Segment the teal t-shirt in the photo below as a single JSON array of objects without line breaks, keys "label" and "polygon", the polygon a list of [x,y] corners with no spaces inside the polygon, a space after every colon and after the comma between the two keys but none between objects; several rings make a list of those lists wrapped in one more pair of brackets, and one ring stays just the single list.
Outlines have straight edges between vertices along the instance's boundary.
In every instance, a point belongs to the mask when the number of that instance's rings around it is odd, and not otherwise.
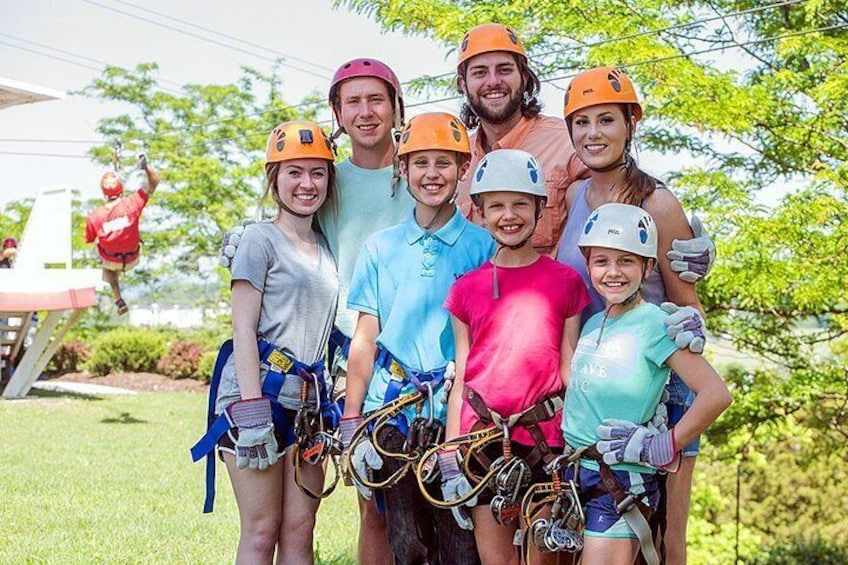
[{"label": "teal t-shirt", "polygon": [[[654,304],[645,303],[621,315],[607,319],[599,346],[598,341],[604,314],[600,312],[591,317],[583,327],[571,364],[571,371],[565,399],[562,428],[566,442],[574,448],[595,444],[599,439],[596,428],[605,419],[627,420],[641,425],[652,417],[660,399],[671,369],[664,363],[677,349],[676,344],[666,336],[664,321],[667,314]],[[648,466],[620,464],[611,468],[639,472],[653,472]],[[598,470],[597,462],[584,460],[585,467]]]},{"label": "teal t-shirt", "polygon": [[[381,325],[377,342],[405,366],[421,371],[429,371],[441,368],[455,358],[455,345],[449,314],[443,304],[453,283],[462,275],[478,267],[492,256],[495,246],[489,232],[469,222],[457,210],[448,222],[434,233],[425,232],[416,222],[412,212],[402,224],[377,232],[367,240],[357,262],[349,292],[347,308],[377,316]],[[382,406],[390,376],[387,371],[375,371],[365,399],[364,412],[370,412]],[[444,418],[444,405],[440,405],[436,416]],[[414,391],[412,384],[402,389],[402,394]]]},{"label": "teal t-shirt", "polygon": [[353,334],[358,314],[346,308],[350,284],[357,258],[366,239],[375,232],[400,223],[406,219],[415,205],[406,188],[406,181],[401,179],[392,197],[392,166],[375,169],[366,169],[356,166],[348,159],[337,165],[336,190],[333,204],[320,207],[318,215],[319,223],[338,265],[339,283],[339,305],[335,325],[350,338]]}]

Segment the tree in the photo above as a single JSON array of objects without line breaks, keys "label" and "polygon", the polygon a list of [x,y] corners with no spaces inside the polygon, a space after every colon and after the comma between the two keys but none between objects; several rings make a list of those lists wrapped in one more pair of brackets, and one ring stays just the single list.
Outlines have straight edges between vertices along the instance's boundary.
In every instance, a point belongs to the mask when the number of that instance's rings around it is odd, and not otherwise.
[{"label": "tree", "polygon": [[[399,3],[388,0],[349,0],[336,2],[372,16],[386,29],[425,35],[455,47],[469,27],[494,20],[514,27],[531,51],[531,60],[544,79],[564,86],[576,70],[599,65],[623,66],[639,85],[648,119],[639,125],[639,145],[696,165],[681,166],[671,179],[685,206],[705,218],[718,243],[719,261],[711,274],[698,288],[713,333],[731,340],[737,349],[755,355],[758,363],[724,372],[734,389],[735,404],[713,430],[721,458],[733,457],[752,444],[788,440],[787,421],[795,422],[816,440],[804,443],[805,457],[825,459],[830,452],[843,461],[848,451],[848,377],[844,346],[848,329],[848,118],[848,17],[840,0],[819,0],[764,3],[745,0],[599,0],[595,2],[529,2],[525,0],[421,0]],[[795,187],[772,208],[761,204],[759,199],[779,183]],[[721,53],[741,55],[729,68]]]},{"label": "tree", "polygon": [[[85,95],[130,105],[129,113],[102,119],[96,129],[107,140],[120,140],[129,155],[145,150],[163,178],[145,216],[144,248],[158,272],[172,276],[198,274],[198,258],[216,258],[223,232],[248,215],[262,188],[263,170],[262,151],[271,129],[280,122],[297,118],[314,119],[316,108],[323,102],[311,97],[296,106],[288,105],[279,94],[280,84],[274,73],[267,75],[245,67],[239,82],[228,85],[186,84],[180,96],[157,90],[156,64],[145,62],[131,71],[109,66],[82,91]],[[105,165],[112,162],[113,146],[111,141],[90,151],[92,159]],[[134,158],[119,162],[125,176],[134,164]],[[135,275],[152,283],[152,273],[139,272]]]}]

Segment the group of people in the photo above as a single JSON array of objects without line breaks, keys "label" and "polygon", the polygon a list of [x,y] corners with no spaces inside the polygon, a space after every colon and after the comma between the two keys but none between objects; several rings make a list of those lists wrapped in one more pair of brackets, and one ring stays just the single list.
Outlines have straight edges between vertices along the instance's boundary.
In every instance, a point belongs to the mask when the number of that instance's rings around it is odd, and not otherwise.
[{"label": "group of people", "polygon": [[[233,338],[220,352],[210,393],[209,432],[192,451],[196,460],[207,454],[214,482],[215,453],[226,464],[241,519],[236,563],[312,563],[313,528],[328,465],[340,454],[344,474],[359,490],[359,563],[555,563],[560,551],[582,550],[582,563],[633,563],[640,552],[647,563],[684,563],[689,494],[699,436],[732,401],[726,386],[702,356],[704,327],[694,282],[708,271],[714,248],[699,224],[690,226],[678,201],[662,182],[640,169],[630,151],[643,111],[629,76],[611,67],[595,68],[575,76],[566,93],[563,118],[541,115],[540,82],[515,31],[497,23],[471,29],[460,43],[457,82],[464,99],[461,117],[433,112],[405,119],[401,83],[388,65],[371,58],[343,63],[332,79],[328,99],[339,128],[331,138],[314,122],[286,122],[273,129],[266,146],[264,198],[275,203],[275,217],[239,229],[238,237],[228,237],[225,262],[231,266]],[[540,483],[552,483],[557,499],[527,524],[521,498]],[[351,157],[336,166],[333,139],[345,132],[351,140]],[[650,526],[664,513],[666,525],[656,544]],[[343,410],[337,407],[333,382],[344,391]]]}]

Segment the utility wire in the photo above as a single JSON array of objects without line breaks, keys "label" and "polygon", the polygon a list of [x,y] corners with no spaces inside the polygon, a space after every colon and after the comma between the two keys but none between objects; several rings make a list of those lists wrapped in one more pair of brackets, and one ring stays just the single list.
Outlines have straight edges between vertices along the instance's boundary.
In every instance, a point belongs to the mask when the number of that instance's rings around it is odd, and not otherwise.
[{"label": "utility wire", "polygon": [[[759,44],[826,31],[848,28],[848,24],[836,24],[838,25],[825,26],[817,28],[797,31],[759,39],[690,52],[660,57],[617,65],[621,68],[629,68],[704,54],[723,50],[739,48],[749,45]],[[426,105],[453,101],[461,99],[462,95],[453,95],[438,99],[405,105],[407,109]],[[576,73],[541,79],[541,82],[546,83],[572,78]],[[203,145],[215,142],[228,141],[233,138],[207,140],[195,145]],[[238,118],[227,118],[201,124],[198,127],[232,120]],[[170,130],[156,137],[177,133],[178,130]],[[313,103],[309,102],[288,107],[292,109]],[[264,133],[249,133],[248,136],[264,135]],[[318,123],[327,124],[330,120],[326,120]],[[256,115],[260,115],[273,110],[267,110]]]},{"label": "utility wire", "polygon": [[[0,32],[0,36],[6,37],[15,41],[56,52],[66,56],[77,58],[95,64],[90,64],[72,60],[67,58],[36,50],[32,48],[19,45],[0,40],[0,44],[33,53],[38,55],[81,67],[96,71],[100,74],[106,66],[118,68],[128,72],[133,72],[132,70],[89,57],[22,38],[6,33]],[[178,88],[183,87],[180,83],[163,78],[157,80],[162,83],[174,85]],[[183,94],[178,90],[159,86],[158,89],[169,92],[173,94]]]},{"label": "utility wire", "polygon": [[[82,0],[83,2],[136,19],[186,35],[235,51],[275,63],[280,59],[260,54],[208,37],[142,16],[116,8],[102,4],[93,0]],[[287,63],[285,65],[290,68],[312,76],[326,80],[328,76]]]},{"label": "utility wire", "polygon": [[178,18],[122,0],[114,0],[115,2],[177,22],[187,26],[193,27],[209,33],[265,51],[274,53],[281,57],[299,62],[322,70],[331,73],[335,71],[332,68],[270,48],[266,45],[256,43],[188,21]]},{"label": "utility wire", "polygon": [[[668,31],[687,28],[721,19],[739,16],[790,5],[804,3],[809,0],[788,0],[781,2],[757,7],[721,15],[712,16],[675,25],[618,36],[593,42],[575,44],[558,50],[554,50],[538,54],[531,54],[530,58],[534,60],[554,55],[582,49],[595,47],[645,36],[658,35]],[[427,78],[433,79],[447,78],[456,74],[454,70]],[[408,85],[421,78],[402,83]]]}]

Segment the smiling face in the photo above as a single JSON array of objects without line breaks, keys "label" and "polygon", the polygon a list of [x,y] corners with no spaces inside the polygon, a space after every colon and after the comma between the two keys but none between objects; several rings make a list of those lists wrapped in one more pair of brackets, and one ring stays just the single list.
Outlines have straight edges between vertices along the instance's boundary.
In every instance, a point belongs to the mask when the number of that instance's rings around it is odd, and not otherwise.
[{"label": "smiling face", "polygon": [[353,146],[367,150],[378,148],[390,143],[394,114],[393,102],[388,84],[381,79],[370,77],[358,77],[345,80],[339,87],[338,105],[335,109],[339,122],[350,137]]},{"label": "smiling face", "polygon": [[481,120],[494,124],[500,124],[520,116],[523,92],[522,77],[515,56],[508,52],[498,51],[480,54],[470,59],[464,77],[460,77],[460,85],[467,98],[468,104]]},{"label": "smiling face", "polygon": [[584,164],[593,169],[600,169],[622,161],[628,140],[635,128],[635,119],[631,122],[630,132],[621,104],[601,104],[576,111],[571,121],[572,141],[577,154]]},{"label": "smiling face", "polygon": [[415,198],[421,205],[435,209],[450,199],[455,193],[458,181],[465,176],[470,165],[467,161],[459,166],[457,152],[443,150],[424,150],[413,152],[400,162],[401,171],[407,178],[409,188]]},{"label": "smiling face", "polygon": [[588,258],[587,265],[593,287],[605,300],[607,305],[620,304],[639,290],[644,276],[652,267],[653,259],[647,259],[632,253],[613,249],[598,247],[591,247]]},{"label": "smiling face", "polygon": [[313,214],[326,199],[329,179],[329,166],[326,160],[320,159],[308,158],[281,162],[276,180],[276,186],[278,202],[283,204],[283,209],[287,209],[296,214],[306,216]]},{"label": "smiling face", "polygon": [[481,194],[480,210],[484,225],[498,242],[508,246],[517,245],[528,240],[532,235],[536,225],[536,204],[535,197],[528,194],[516,192],[497,191]]}]

